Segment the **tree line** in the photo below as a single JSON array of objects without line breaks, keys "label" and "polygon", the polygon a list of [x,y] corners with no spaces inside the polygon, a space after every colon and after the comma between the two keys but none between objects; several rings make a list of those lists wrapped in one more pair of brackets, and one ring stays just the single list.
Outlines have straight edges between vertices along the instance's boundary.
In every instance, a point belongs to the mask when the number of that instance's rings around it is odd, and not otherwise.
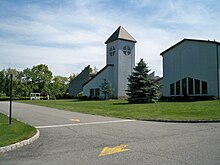
[{"label": "tree line", "polygon": [[[48,66],[44,64],[40,64],[32,67],[33,68],[27,68],[21,71],[15,69],[7,68],[9,69],[4,69],[0,71],[0,100],[5,97],[6,98],[10,96],[10,75],[13,74],[13,98],[18,99],[27,99],[30,97],[30,93],[41,93],[41,96],[45,96],[49,95],[51,99],[62,99],[69,98],[68,88],[70,81],[74,79],[78,75],[74,73],[68,77],[58,76],[53,76],[53,73],[49,70]],[[128,103],[150,103],[154,102],[158,99],[159,95],[159,85],[154,78],[149,75],[150,70],[146,63],[145,63],[142,58],[135,68],[131,75],[128,76],[128,89],[126,90],[128,97]],[[104,95],[106,100],[109,96],[112,92],[111,85],[105,78],[101,86],[101,91]],[[96,74],[99,70],[95,67],[90,69],[90,73]]]},{"label": "tree line", "polygon": [[77,74],[73,73],[69,77],[57,76],[53,76],[53,74],[49,69],[47,65],[43,64],[39,64],[39,65],[34,66],[31,68],[27,68],[21,71],[19,71],[15,69],[7,68],[9,69],[4,69],[0,71],[0,96],[3,97],[8,97],[10,94],[9,86],[10,84],[10,76],[12,73],[13,77],[13,83],[12,81],[13,87],[13,97],[19,99],[25,99],[29,98],[31,92],[32,93],[39,93],[43,96],[49,95],[51,99],[60,99],[67,98],[68,96],[68,86],[70,81],[75,78]]}]

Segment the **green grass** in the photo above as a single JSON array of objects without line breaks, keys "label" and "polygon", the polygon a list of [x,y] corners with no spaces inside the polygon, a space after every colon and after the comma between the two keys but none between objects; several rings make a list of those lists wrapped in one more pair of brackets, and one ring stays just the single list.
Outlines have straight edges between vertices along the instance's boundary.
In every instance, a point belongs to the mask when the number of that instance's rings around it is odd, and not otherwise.
[{"label": "green grass", "polygon": [[35,128],[18,121],[14,119],[12,119],[12,123],[11,125],[7,124],[9,123],[8,120],[9,120],[7,116],[0,113],[0,147],[12,144],[29,138],[33,136],[36,132],[36,130]]},{"label": "green grass", "polygon": [[90,101],[58,100],[42,101],[44,100],[32,101],[29,100],[20,102],[38,105],[55,108],[65,110],[85,113],[106,116],[110,116],[114,117],[131,119],[146,120],[171,120],[175,121],[180,120],[220,120],[220,100],[207,101],[187,102],[160,102],[148,104],[128,104],[127,101],[123,100],[96,101]]}]

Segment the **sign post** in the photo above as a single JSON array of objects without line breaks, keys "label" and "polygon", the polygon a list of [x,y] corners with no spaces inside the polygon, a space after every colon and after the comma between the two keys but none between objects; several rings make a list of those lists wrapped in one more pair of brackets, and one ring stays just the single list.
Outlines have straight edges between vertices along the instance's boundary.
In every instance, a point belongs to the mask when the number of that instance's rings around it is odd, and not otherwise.
[{"label": "sign post", "polygon": [[11,117],[12,119],[12,80],[13,76],[11,73],[10,80],[10,104],[9,117],[9,124],[11,124],[11,119],[12,121]]}]

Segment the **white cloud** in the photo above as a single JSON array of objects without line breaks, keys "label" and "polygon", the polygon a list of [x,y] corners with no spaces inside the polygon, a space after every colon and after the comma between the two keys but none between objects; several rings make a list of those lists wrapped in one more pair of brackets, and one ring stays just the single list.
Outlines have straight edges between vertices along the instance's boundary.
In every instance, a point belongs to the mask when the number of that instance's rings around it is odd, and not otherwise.
[{"label": "white cloud", "polygon": [[[127,31],[138,41],[136,45],[136,63],[142,57],[149,65],[152,70],[155,70],[157,75],[162,75],[162,59],[159,54],[166,49],[184,38],[192,38],[213,39],[220,40],[220,32],[218,29],[220,22],[216,20],[220,16],[218,8],[212,10],[210,3],[206,2],[180,0],[174,1],[170,0],[166,1],[156,1],[149,0],[127,1],[126,5],[120,1],[109,2],[100,0],[94,1],[84,0],[86,1],[64,1],[57,5],[49,5],[43,4],[49,1],[42,1],[35,3],[23,4],[21,7],[14,4],[14,8],[7,9],[10,10],[16,10],[17,15],[13,15],[12,11],[8,17],[0,17],[0,69],[8,67],[13,64],[16,67],[31,67],[36,64],[43,63],[48,64],[56,75],[61,74],[67,76],[73,72],[80,72],[83,68],[89,64],[96,66],[100,69],[105,65],[105,41],[119,25],[124,26]],[[0,7],[1,12],[5,10]],[[215,1],[214,2],[219,4],[219,2]]]},{"label": "white cloud", "polygon": [[[21,66],[25,63],[27,67],[31,67],[35,65],[43,63],[48,65],[52,68],[56,75],[57,74],[62,74],[60,67],[62,70],[64,75],[67,76],[73,72],[79,72],[84,68],[79,68],[80,66],[82,67],[88,64],[94,65],[100,67],[104,65],[104,56],[102,52],[104,51],[102,47],[97,47],[89,46],[83,49],[70,49],[48,48],[34,46],[30,46],[13,44],[5,44],[0,42],[1,55],[0,56],[1,60],[0,61],[0,66],[7,67],[8,64],[9,66],[8,67],[16,68],[16,65]],[[68,69],[72,68],[71,70],[66,70],[63,68],[67,67],[68,65]],[[20,69],[25,69],[23,68],[17,68]]]}]

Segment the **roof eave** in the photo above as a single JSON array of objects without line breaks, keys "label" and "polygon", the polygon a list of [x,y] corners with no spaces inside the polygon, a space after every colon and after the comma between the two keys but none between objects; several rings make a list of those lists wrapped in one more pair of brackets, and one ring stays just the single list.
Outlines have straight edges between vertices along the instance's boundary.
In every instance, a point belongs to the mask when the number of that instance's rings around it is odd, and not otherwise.
[{"label": "roof eave", "polygon": [[109,44],[107,43],[113,42],[117,40],[121,40],[128,41],[136,43],[138,42],[135,40],[131,40],[122,38],[118,38],[118,39],[108,41],[108,39],[105,43],[105,44]]},{"label": "roof eave", "polygon": [[99,72],[86,82],[81,86],[83,87],[96,77],[104,70],[108,67],[111,66],[115,66],[112,64],[108,64],[103,68],[99,71]]},{"label": "roof eave", "polygon": [[220,43],[216,41],[204,40],[194,39],[190,39],[184,38],[184,39],[175,44],[161,53],[159,54],[162,56],[170,50],[182,43],[182,42],[187,41],[194,41],[201,42],[205,42],[208,43],[206,42],[210,43],[214,43],[218,45],[220,45]]}]

